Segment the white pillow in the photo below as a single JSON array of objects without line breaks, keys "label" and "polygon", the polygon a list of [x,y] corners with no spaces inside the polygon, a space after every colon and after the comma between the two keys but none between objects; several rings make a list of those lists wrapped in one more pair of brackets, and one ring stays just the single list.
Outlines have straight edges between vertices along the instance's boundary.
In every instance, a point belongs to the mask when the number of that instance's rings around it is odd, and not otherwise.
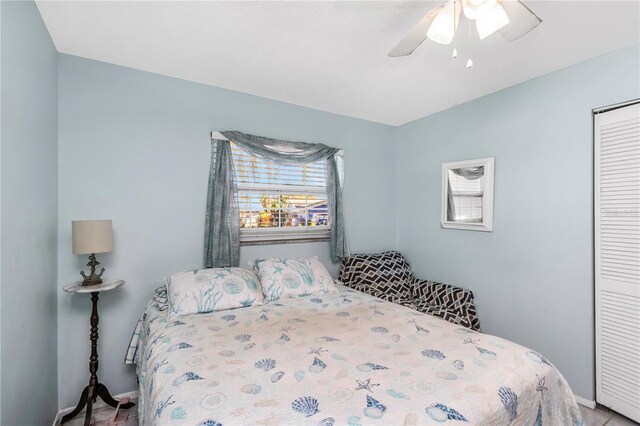
[{"label": "white pillow", "polygon": [[329,272],[316,256],[309,258],[267,259],[257,259],[251,263],[260,281],[266,301],[272,301],[281,298],[303,296],[319,293],[334,292],[338,291]]},{"label": "white pillow", "polygon": [[172,317],[196,313],[203,313],[263,304],[264,300],[260,283],[254,272],[250,269],[234,267],[230,268],[222,268],[204,269],[173,274],[167,282],[167,293],[169,305],[169,316]]}]

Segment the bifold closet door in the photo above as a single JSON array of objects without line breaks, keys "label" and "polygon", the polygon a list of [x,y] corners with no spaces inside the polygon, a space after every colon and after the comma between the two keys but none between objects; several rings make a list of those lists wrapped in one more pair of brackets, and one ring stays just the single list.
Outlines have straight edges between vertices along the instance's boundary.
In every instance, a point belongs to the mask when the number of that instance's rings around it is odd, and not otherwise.
[{"label": "bifold closet door", "polygon": [[595,270],[596,330],[596,398],[598,402],[640,423],[640,104],[635,104],[595,115],[595,187]]}]

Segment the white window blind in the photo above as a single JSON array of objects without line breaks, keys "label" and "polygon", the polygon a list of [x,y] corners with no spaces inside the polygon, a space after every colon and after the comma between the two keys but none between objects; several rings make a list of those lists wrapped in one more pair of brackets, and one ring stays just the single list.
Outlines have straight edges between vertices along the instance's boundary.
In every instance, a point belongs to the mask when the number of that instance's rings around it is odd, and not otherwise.
[{"label": "white window blind", "polygon": [[449,180],[451,187],[455,209],[455,220],[467,222],[482,222],[483,217],[482,214],[483,210],[482,206],[484,182],[484,176],[474,180],[467,180],[464,176],[459,176],[449,169]]},{"label": "white window blind", "polygon": [[251,155],[232,143],[232,153],[237,184],[240,215],[240,239],[242,243],[254,243],[280,241],[319,240],[328,239],[330,230],[328,214],[325,171],[325,161],[322,160],[304,165],[284,165],[259,157]]}]

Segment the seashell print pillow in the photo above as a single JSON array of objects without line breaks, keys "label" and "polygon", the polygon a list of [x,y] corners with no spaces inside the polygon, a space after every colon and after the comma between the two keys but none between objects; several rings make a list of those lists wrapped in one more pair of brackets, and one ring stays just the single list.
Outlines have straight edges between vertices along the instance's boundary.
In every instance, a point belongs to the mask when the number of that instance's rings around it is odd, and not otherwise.
[{"label": "seashell print pillow", "polygon": [[304,296],[319,293],[336,292],[338,291],[329,272],[316,256],[309,258],[267,259],[258,259],[250,263],[253,267],[260,281],[266,301],[272,301],[280,298]]},{"label": "seashell print pillow", "polygon": [[220,268],[204,269],[173,274],[166,282],[169,307],[168,317],[173,317],[197,313],[203,313],[264,304],[264,299],[259,281],[255,273],[247,268],[232,267],[230,268]]}]

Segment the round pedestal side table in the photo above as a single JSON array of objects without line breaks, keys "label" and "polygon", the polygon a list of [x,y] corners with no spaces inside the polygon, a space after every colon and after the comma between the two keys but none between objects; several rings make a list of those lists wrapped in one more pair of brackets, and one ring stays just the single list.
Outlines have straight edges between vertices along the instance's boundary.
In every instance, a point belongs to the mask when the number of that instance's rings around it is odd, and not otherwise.
[{"label": "round pedestal side table", "polygon": [[[98,369],[98,355],[97,348],[99,319],[97,305],[99,293],[116,289],[124,285],[126,281],[120,280],[94,285],[83,286],[81,281],[75,282],[64,287],[63,290],[69,293],[91,293],[92,310],[90,320],[90,332],[91,352],[89,360],[89,369],[90,375],[89,384],[84,388],[77,406],[74,410],[62,418],[61,424],[63,424],[76,416],[87,406],[84,424],[86,426],[90,424],[93,406],[99,396],[106,404],[115,408],[119,402],[111,396],[106,386],[98,381],[97,373]],[[119,406],[122,408],[131,408],[136,404],[130,403]]]}]

